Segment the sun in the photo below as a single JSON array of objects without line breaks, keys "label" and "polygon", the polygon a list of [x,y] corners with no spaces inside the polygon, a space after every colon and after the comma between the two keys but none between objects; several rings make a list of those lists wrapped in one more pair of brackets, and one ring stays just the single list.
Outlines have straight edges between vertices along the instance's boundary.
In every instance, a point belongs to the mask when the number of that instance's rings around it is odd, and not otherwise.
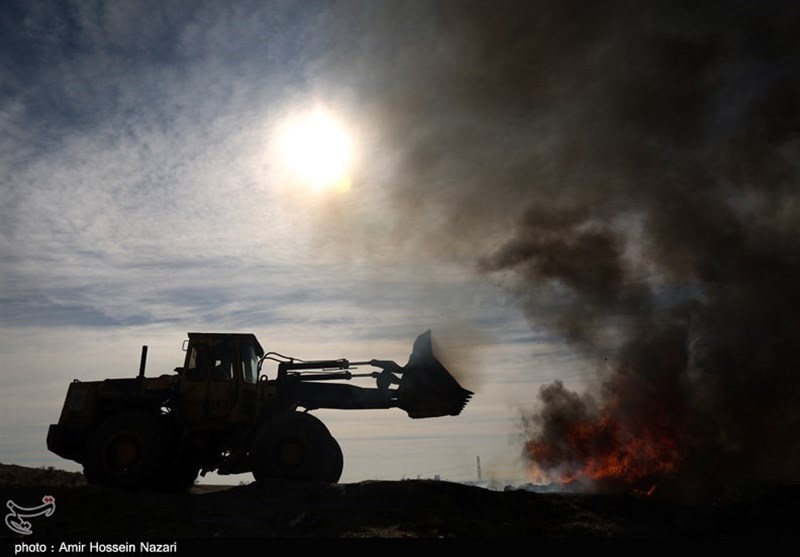
[{"label": "sun", "polygon": [[299,183],[318,191],[332,190],[347,191],[351,186],[352,140],[346,128],[324,109],[317,108],[309,112],[290,118],[283,127],[281,140],[282,158],[288,171]]}]

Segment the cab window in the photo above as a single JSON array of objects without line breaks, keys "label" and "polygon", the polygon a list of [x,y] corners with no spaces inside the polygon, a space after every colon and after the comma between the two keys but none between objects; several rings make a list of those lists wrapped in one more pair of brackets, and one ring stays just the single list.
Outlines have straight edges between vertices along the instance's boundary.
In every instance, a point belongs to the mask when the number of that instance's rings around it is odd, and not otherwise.
[{"label": "cab window", "polygon": [[254,348],[250,345],[243,345],[241,348],[241,371],[244,382],[249,383],[256,383],[258,378],[258,373],[257,368],[259,359]]},{"label": "cab window", "polygon": [[208,349],[207,344],[194,344],[190,351],[186,375],[189,380],[196,381],[200,381],[205,379],[208,359]]},{"label": "cab window", "polygon": [[233,379],[233,345],[230,343],[219,343],[214,350],[214,363],[212,371],[212,379],[216,381],[229,381]]}]

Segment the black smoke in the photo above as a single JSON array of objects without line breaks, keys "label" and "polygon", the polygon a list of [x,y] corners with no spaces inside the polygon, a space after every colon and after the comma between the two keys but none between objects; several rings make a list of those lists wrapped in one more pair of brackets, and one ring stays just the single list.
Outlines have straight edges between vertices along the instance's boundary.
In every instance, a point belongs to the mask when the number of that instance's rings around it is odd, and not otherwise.
[{"label": "black smoke", "polygon": [[[558,383],[542,389],[538,407],[524,420],[528,437],[524,454],[541,469],[579,474],[588,459],[622,450],[632,441],[662,443],[675,466],[656,463],[663,455],[639,455],[637,466],[650,466],[655,477],[670,475],[718,481],[800,481],[800,90],[800,3],[784,1],[656,2],[460,1],[397,4],[369,14],[371,32],[362,35],[354,68],[369,68],[358,76],[366,91],[362,106],[374,124],[376,151],[392,154],[392,211],[400,214],[391,239],[474,265],[480,272],[508,285],[536,327],[551,327],[598,361],[598,390],[579,396]],[[575,425],[602,433],[574,448],[566,440]]]}]

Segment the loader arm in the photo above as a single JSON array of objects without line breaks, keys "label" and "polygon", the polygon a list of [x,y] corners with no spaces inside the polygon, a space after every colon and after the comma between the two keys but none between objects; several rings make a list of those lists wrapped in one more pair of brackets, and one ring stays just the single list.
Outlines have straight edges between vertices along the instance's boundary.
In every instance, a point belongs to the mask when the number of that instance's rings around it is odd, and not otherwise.
[{"label": "loader arm", "polygon": [[[416,338],[412,353],[407,364],[402,367],[392,360],[376,360],[352,362],[345,359],[333,360],[303,361],[287,358],[279,361],[277,378],[275,384],[281,396],[307,409],[329,408],[340,409],[384,409],[397,407],[403,409],[412,418],[425,418],[460,414],[474,393],[462,387],[433,353],[430,330]],[[340,382],[365,377],[376,378],[377,388],[363,387]],[[363,365],[368,365],[382,370],[357,373],[352,371]]]}]

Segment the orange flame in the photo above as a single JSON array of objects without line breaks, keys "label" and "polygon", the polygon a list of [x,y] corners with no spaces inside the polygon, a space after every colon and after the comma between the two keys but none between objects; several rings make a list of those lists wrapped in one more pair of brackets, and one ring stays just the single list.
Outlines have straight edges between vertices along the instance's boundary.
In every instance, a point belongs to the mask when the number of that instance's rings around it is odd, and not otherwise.
[{"label": "orange flame", "polygon": [[652,423],[626,424],[612,418],[613,413],[607,409],[598,419],[578,421],[565,425],[565,435],[559,440],[531,439],[525,443],[524,454],[528,462],[532,480],[536,483],[560,483],[565,486],[580,481],[604,481],[634,486],[645,484],[644,490],[648,495],[655,491],[654,478],[669,475],[676,472],[682,460],[676,436],[655,418]]}]

